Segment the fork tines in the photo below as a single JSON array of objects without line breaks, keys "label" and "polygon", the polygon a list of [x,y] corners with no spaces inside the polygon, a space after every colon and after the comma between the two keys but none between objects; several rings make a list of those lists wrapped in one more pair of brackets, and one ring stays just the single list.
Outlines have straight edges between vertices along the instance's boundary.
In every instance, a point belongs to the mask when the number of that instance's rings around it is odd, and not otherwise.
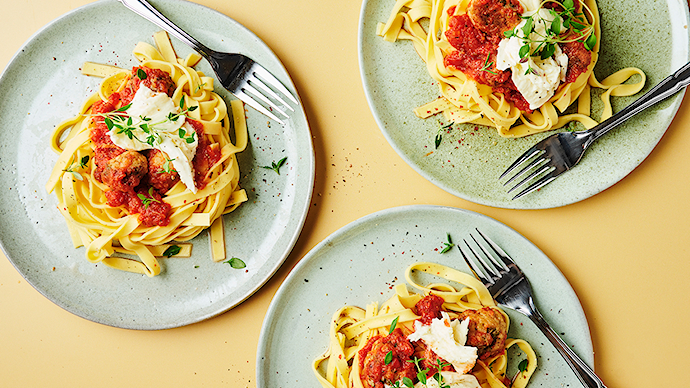
[{"label": "fork tines", "polygon": [[285,118],[290,118],[284,109],[286,108],[294,112],[294,110],[284,98],[285,97],[295,104],[299,104],[297,100],[279,80],[263,67],[253,60],[244,77],[237,79],[238,84],[234,86],[233,94],[250,106],[281,124],[286,124],[274,112]]},{"label": "fork tines", "polygon": [[[517,169],[516,173],[503,184],[507,186],[520,178],[522,179],[507,191],[510,193],[530,182],[530,184],[515,195],[512,199],[514,200],[539,189],[554,180],[558,174],[554,173],[554,167],[550,165],[550,158],[545,155],[546,151],[535,146],[529,149],[513,162],[500,176],[499,180],[510,175],[510,173]],[[526,177],[522,177],[529,172]]]},{"label": "fork tines", "polygon": [[479,249],[479,252],[469,244],[467,240],[463,240],[465,244],[474,257],[474,260],[470,259],[462,248],[459,249],[464,260],[478,279],[484,283],[492,285],[506,273],[512,270],[520,270],[508,255],[495,243],[483,234],[482,232],[475,228],[485,243],[481,243],[471,233],[470,236]]}]

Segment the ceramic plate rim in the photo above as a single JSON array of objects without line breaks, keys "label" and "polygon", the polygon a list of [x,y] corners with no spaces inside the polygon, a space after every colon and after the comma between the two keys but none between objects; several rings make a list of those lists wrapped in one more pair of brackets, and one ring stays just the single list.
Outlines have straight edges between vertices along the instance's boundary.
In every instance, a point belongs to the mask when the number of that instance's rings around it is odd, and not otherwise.
[{"label": "ceramic plate rim", "polygon": [[[380,219],[385,219],[413,212],[440,212],[458,217],[476,217],[487,223],[492,224],[492,228],[501,229],[519,238],[521,243],[538,253],[541,257],[542,263],[551,266],[550,270],[559,277],[559,281],[567,287],[566,291],[573,299],[575,314],[583,326],[576,328],[584,330],[584,343],[580,345],[579,353],[586,363],[593,368],[594,356],[592,338],[586,316],[578,297],[567,279],[549,258],[534,244],[512,228],[486,215],[465,209],[438,205],[405,205],[376,211],[351,222],[332,233],[310,250],[290,272],[275,294],[264,317],[258,343],[256,362],[256,369],[257,387],[262,388],[267,388],[263,374],[268,359],[269,338],[275,325],[279,320],[276,316],[278,309],[284,307],[283,302],[289,298],[290,289],[301,283],[300,279],[307,276],[303,273],[303,269],[319,259],[319,255],[322,250],[352,231],[376,222]],[[323,334],[322,341],[325,347],[328,339]],[[314,387],[318,384],[314,376]],[[370,301],[361,301],[362,305]],[[313,354],[314,359],[319,354]],[[461,237],[455,236],[455,240]]]},{"label": "ceramic plate rim", "polygon": [[[665,133],[679,109],[686,92],[685,88],[675,96],[668,99],[673,100],[670,117],[665,121],[663,131],[649,145],[644,153],[630,170],[624,170],[604,184],[590,188],[578,196],[554,202],[541,203],[537,200],[522,203],[518,201],[498,200],[488,200],[480,196],[472,195],[457,189],[444,180],[414,161],[393,138],[389,125],[384,122],[380,109],[381,103],[377,103],[372,90],[371,83],[374,76],[367,75],[366,70],[367,63],[363,55],[363,44],[365,32],[364,28],[367,8],[370,3],[378,2],[382,0],[363,0],[360,11],[358,29],[358,61],[361,79],[366,99],[371,112],[380,130],[389,144],[402,159],[420,175],[438,187],[455,196],[478,204],[501,208],[516,209],[543,209],[561,207],[587,199],[601,192],[614,185],[631,173],[635,169],[650,155]],[[684,11],[683,19],[686,23],[686,31],[683,37],[688,43],[687,26],[690,22],[690,15],[687,2],[680,6]],[[686,52],[686,61],[690,61],[690,52]],[[672,0],[666,0],[669,5]]]},{"label": "ceramic plate rim", "polygon": [[[296,124],[289,120],[288,124],[297,127],[296,131],[301,131],[299,141],[307,140],[300,151],[301,168],[298,172],[304,174],[296,180],[298,184],[304,182],[290,208],[292,217],[289,221],[295,228],[284,233],[281,251],[270,260],[252,280],[253,285],[241,295],[237,296],[230,302],[223,300],[211,304],[212,309],[207,308],[196,313],[183,316],[160,323],[146,324],[121,323],[103,315],[93,314],[66,303],[60,298],[57,291],[44,289],[36,284],[42,275],[31,275],[17,263],[4,240],[0,240],[0,247],[12,265],[28,283],[41,294],[64,310],[91,321],[114,327],[141,330],[163,330],[193,324],[219,315],[239,305],[261,288],[277,271],[285,261],[299,238],[307,217],[313,191],[315,176],[315,156],[311,134],[302,103],[295,112],[296,120],[304,121]],[[298,98],[295,86],[283,64],[271,49],[254,33],[232,18],[206,6],[182,0],[157,0],[154,4],[162,4],[173,7],[177,6],[190,7],[194,12],[210,14],[232,30],[243,34],[243,38],[254,40],[252,50],[272,59],[275,73]],[[13,56],[0,74],[0,86],[14,72],[24,71],[15,67],[22,57],[26,55],[25,51],[40,38],[78,17],[84,13],[95,12],[118,1],[112,0],[90,3],[74,9],[56,18],[39,29],[25,42]],[[140,17],[123,7],[123,13],[130,13],[134,19]],[[140,23],[149,23],[141,18]]]}]

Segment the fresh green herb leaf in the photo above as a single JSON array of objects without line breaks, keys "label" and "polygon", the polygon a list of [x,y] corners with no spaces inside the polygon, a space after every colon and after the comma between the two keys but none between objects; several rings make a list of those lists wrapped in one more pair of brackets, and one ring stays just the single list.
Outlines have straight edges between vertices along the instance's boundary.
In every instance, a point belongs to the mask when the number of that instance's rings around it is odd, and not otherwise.
[{"label": "fresh green herb leaf", "polygon": [[442,135],[440,132],[436,134],[434,144],[435,142],[435,147],[437,150],[442,141]]},{"label": "fresh green herb leaf", "polygon": [[392,322],[389,331],[389,335],[394,331],[397,325],[397,324],[399,317],[398,315]]},{"label": "fresh green herb leaf", "polygon": [[418,370],[417,376],[418,380],[423,384],[426,385],[427,383],[427,379],[426,375],[429,370],[428,369],[424,369],[419,371]]},{"label": "fresh green herb leaf", "polygon": [[265,169],[269,169],[275,171],[279,176],[280,174],[280,169],[285,163],[287,159],[287,157],[285,157],[281,159],[277,162],[278,163],[274,162],[273,161],[271,166],[260,166]]},{"label": "fresh green herb leaf", "polygon": [[533,16],[529,16],[528,18],[527,16],[526,22],[522,29],[524,36],[528,38],[531,33],[533,28]]},{"label": "fresh green herb leaf", "polygon": [[105,116],[104,121],[107,127],[108,131],[112,130],[114,126],[113,120],[108,117],[106,117]]},{"label": "fresh green herb leaf", "polygon": [[230,264],[232,268],[239,269],[245,268],[247,266],[246,265],[241,259],[234,257],[224,263]]},{"label": "fresh green herb leaf", "polygon": [[492,62],[489,62],[490,56],[488,53],[485,61],[484,64],[480,70],[481,71],[485,71],[492,74],[496,75],[499,74],[493,71],[489,68],[494,64],[493,60]]},{"label": "fresh green herb leaf", "polygon": [[408,377],[403,377],[402,381],[405,386],[409,388],[414,388],[414,384],[412,380]]},{"label": "fresh green herb leaf", "polygon": [[451,238],[450,234],[447,234],[447,242],[445,242],[443,243],[445,247],[440,251],[441,254],[445,253],[451,250],[455,245],[452,241]]},{"label": "fresh green herb leaf", "polygon": [[552,34],[556,35],[556,36],[560,34],[561,30],[561,19],[560,17],[556,17],[553,21],[550,29],[552,33]]},{"label": "fresh green herb leaf", "polygon": [[168,258],[178,254],[181,250],[181,247],[177,245],[171,245],[173,246],[169,246],[163,253],[163,256],[168,257]]},{"label": "fresh green herb leaf", "polygon": [[186,110],[189,112],[196,111],[194,110],[198,109],[199,106],[194,106],[190,107]]},{"label": "fresh green herb leaf", "polygon": [[504,31],[504,34],[505,38],[510,38],[514,36],[516,36],[516,34],[514,30],[507,30],[509,31]]},{"label": "fresh green herb leaf", "polygon": [[546,59],[554,55],[555,51],[555,44],[551,43],[547,43],[541,51],[541,55],[540,56],[542,60]]},{"label": "fresh green herb leaf", "polygon": [[392,361],[393,357],[393,352],[391,351],[389,351],[386,355],[384,360],[385,364],[385,365],[389,365]]},{"label": "fresh green herb leaf", "polygon": [[147,78],[147,74],[146,73],[143,69],[139,68],[138,70],[137,68],[137,74],[136,72],[137,77],[141,80],[143,80]]},{"label": "fresh green herb leaf", "polygon": [[519,53],[520,58],[525,58],[529,55],[530,51],[530,44],[528,43],[529,44],[525,44],[520,48]]},{"label": "fresh green herb leaf", "polygon": [[525,372],[528,366],[528,361],[529,360],[525,359],[518,364],[518,368],[520,372]]},{"label": "fresh green herb leaf", "polygon": [[142,202],[144,206],[144,209],[147,209],[149,205],[153,202],[159,202],[160,204],[160,201],[154,198],[153,193],[153,187],[150,187],[148,191],[150,197],[146,197],[145,195],[138,193],[137,196]]},{"label": "fresh green herb leaf", "polygon": [[588,27],[587,26],[577,21],[573,20],[571,20],[570,23],[571,26],[574,30],[579,31],[583,30]]},{"label": "fresh green herb leaf", "polygon": [[123,112],[127,110],[128,110],[131,105],[131,103],[126,105],[125,105],[115,110],[115,112]]},{"label": "fresh green herb leaf", "polygon": [[180,110],[184,110],[185,100],[185,98],[183,94],[180,100],[179,106]]},{"label": "fresh green herb leaf", "polygon": [[593,31],[589,34],[591,35],[585,40],[584,45],[587,50],[592,51],[594,48],[597,42],[597,38]]}]

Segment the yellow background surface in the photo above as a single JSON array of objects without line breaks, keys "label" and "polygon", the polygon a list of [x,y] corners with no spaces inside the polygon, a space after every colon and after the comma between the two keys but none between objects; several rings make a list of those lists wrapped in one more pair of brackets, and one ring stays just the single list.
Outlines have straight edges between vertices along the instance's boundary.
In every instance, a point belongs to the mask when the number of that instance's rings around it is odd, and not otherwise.
[{"label": "yellow background surface", "polygon": [[[565,275],[579,296],[590,325],[595,351],[595,369],[609,387],[686,387],[690,344],[690,167],[690,103],[686,98],[668,132],[644,163],[619,183],[592,198],[562,208],[526,211],[492,208],[464,201],[439,189],[412,170],[389,146],[376,124],[366,102],[358,70],[357,33],[361,1],[275,0],[199,0],[195,1],[226,14],[256,33],[280,58],[291,75],[304,104],[312,132],[316,155],[316,178],[312,203],[302,235],[284,265],[262,289],[235,309],[210,320],[177,329],[149,332],[112,328],[82,319],[53,304],[29,285],[1,253],[0,263],[0,387],[69,387],[207,386],[254,387],[256,349],[262,320],[273,295],[294,265],[315,245],[337,229],[369,213],[395,206],[417,204],[447,205],[479,212],[509,225],[537,245]],[[3,0],[0,10],[0,68],[4,68],[27,39],[51,20],[91,1],[87,0]],[[2,122],[2,131],[12,131],[12,123]]]}]

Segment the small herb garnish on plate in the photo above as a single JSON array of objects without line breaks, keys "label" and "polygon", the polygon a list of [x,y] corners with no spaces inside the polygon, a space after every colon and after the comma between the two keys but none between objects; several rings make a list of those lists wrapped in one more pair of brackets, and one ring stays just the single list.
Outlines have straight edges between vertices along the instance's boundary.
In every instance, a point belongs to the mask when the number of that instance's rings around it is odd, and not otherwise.
[{"label": "small herb garnish on plate", "polygon": [[445,125],[442,125],[439,129],[436,135],[435,140],[435,147],[437,150],[442,141],[442,133],[444,132],[448,132],[452,127],[453,123],[452,122]]},{"label": "small herb garnish on plate", "polygon": [[448,232],[447,237],[447,242],[444,242],[444,248],[439,252],[442,254],[443,254],[451,250],[455,245],[452,241],[451,238],[450,234]]},{"label": "small herb garnish on plate", "polygon": [[285,163],[287,159],[287,157],[282,157],[284,158],[280,159],[277,163],[273,161],[271,166],[260,166],[265,169],[269,169],[275,171],[279,176],[280,174],[280,169]]},{"label": "small herb garnish on plate", "polygon": [[225,261],[224,263],[230,264],[232,268],[239,269],[245,268],[247,266],[246,265],[241,259],[234,257],[229,260]]},{"label": "small herb garnish on plate", "polygon": [[163,256],[168,257],[168,258],[178,254],[181,250],[181,247],[177,245],[171,245],[173,246],[169,246],[163,253]]},{"label": "small herb garnish on plate", "polygon": [[139,68],[136,73],[137,77],[141,80],[145,80],[147,78],[147,74],[146,73],[143,69]]}]

